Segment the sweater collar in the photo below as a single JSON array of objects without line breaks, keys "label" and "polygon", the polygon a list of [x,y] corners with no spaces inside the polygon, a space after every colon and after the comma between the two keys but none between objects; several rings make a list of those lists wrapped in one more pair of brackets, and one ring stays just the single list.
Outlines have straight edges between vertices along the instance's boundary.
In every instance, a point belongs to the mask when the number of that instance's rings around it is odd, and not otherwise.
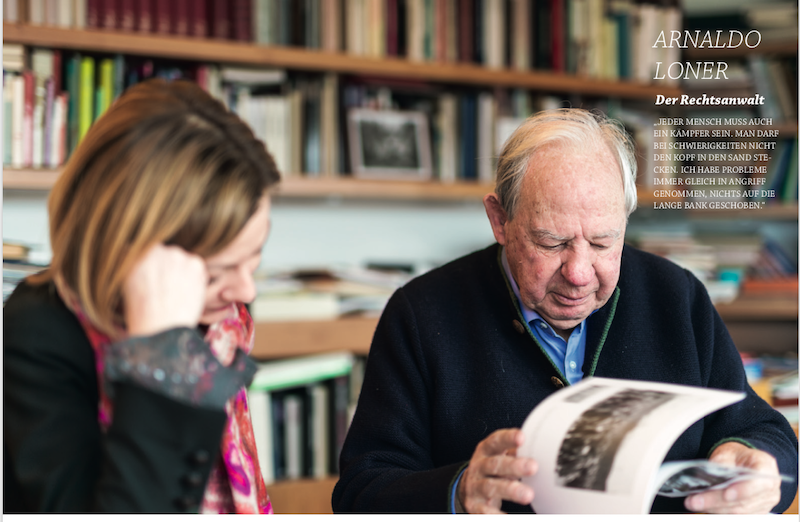
[{"label": "sweater collar", "polygon": [[[598,361],[614,317],[621,291],[618,284],[611,297],[605,305],[591,314],[586,320],[587,334],[583,371],[585,377],[593,376]],[[507,294],[509,298],[508,302],[512,313],[525,329],[529,337],[548,360],[563,382],[567,383],[568,381],[537,340],[522,313],[519,301],[507,274],[502,262],[503,247],[495,243],[496,253],[496,265],[506,286]]]}]

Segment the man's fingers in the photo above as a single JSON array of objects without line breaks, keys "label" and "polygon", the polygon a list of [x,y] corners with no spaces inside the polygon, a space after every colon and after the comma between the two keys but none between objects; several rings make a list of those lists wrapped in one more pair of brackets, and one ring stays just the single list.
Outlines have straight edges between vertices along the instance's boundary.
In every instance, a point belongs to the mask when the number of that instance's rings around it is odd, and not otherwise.
[{"label": "man's fingers", "polygon": [[780,491],[776,486],[777,480],[763,479],[756,479],[736,483],[724,489],[711,491],[687,497],[685,507],[691,511],[709,513],[768,513],[780,500]]},{"label": "man's fingers", "polygon": [[482,475],[488,477],[497,477],[515,480],[521,477],[535,474],[538,467],[536,461],[530,458],[523,458],[504,455],[498,455],[482,459],[478,462],[476,471]]},{"label": "man's fingers", "polygon": [[[512,480],[497,478],[487,478],[474,483],[474,491],[469,496],[474,499],[480,499],[485,502],[478,501],[476,504],[487,503],[499,507],[503,500],[509,500],[521,504],[529,504],[533,499],[534,494],[532,489],[528,486],[516,480]],[[472,512],[467,504],[465,507]]]},{"label": "man's fingers", "polygon": [[524,437],[520,429],[502,429],[496,431],[478,444],[477,451],[487,456],[503,454],[507,451],[516,450],[524,441]]}]

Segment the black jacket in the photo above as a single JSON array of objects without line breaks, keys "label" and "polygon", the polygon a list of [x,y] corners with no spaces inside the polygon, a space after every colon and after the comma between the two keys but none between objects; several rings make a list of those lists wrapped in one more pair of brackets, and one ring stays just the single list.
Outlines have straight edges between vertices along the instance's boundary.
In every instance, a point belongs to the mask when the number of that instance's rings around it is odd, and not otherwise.
[{"label": "black jacket", "polygon": [[[336,512],[448,512],[450,489],[456,473],[470,458],[478,442],[499,428],[520,427],[531,410],[566,381],[528,331],[499,261],[498,244],[459,259],[414,280],[395,292],[381,317],[372,344],[358,406],[341,455],[341,474],[333,495],[333,507]],[[647,380],[746,391],[747,398],[694,424],[678,439],[667,455],[667,460],[707,458],[711,449],[723,439],[737,438],[776,456],[781,472],[797,478],[797,440],[786,419],[757,396],[747,384],[739,355],[702,284],[687,271],[665,259],[625,246],[618,287],[610,301],[588,319],[584,375]],[[682,501],[657,497],[652,511],[684,511]],[[784,483],[778,512],[785,510],[794,498],[796,484]],[[504,502],[505,511],[530,511],[530,507]]]},{"label": "black jacket", "polygon": [[77,319],[65,306],[52,285],[31,286],[23,283],[14,292],[4,307],[3,349],[4,512],[178,512],[197,511],[212,465],[217,459],[226,416],[223,410],[191,407],[131,384],[120,384],[115,387],[114,420],[107,433],[102,434],[98,422],[98,383],[93,350]]}]

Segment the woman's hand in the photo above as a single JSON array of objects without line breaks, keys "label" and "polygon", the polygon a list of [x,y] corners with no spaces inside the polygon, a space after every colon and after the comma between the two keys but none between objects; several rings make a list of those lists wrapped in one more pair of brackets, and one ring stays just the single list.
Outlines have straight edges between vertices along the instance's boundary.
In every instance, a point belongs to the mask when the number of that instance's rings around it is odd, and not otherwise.
[{"label": "woman's hand", "polygon": [[208,277],[203,259],[178,247],[158,244],[147,252],[130,273],[123,286],[123,302],[127,331],[130,336],[143,336],[152,335],[175,327],[195,327],[203,311]]}]

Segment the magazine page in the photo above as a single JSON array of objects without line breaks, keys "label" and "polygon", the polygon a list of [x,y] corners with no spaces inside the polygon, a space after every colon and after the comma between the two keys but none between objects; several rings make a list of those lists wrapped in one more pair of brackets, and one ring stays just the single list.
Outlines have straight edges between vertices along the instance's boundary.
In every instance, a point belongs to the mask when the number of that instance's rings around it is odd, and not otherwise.
[{"label": "magazine page", "polygon": [[[751,468],[726,466],[705,460],[692,460],[688,461],[665,462],[659,469],[655,482],[659,487],[657,494],[668,497],[683,497],[707,490],[724,488],[738,481],[759,478],[773,478],[773,476],[760,473]],[[779,475],[782,481],[793,481],[793,478],[785,475]]]},{"label": "magazine page", "polygon": [[704,416],[744,398],[744,393],[659,383],[592,377],[557,392],[538,405],[522,425],[526,443],[518,450],[518,455],[536,459],[540,468],[536,474],[522,480],[534,489],[535,495],[532,506],[536,513],[601,513],[634,514],[648,513],[658,486],[656,472],[674,441],[692,424]]}]

